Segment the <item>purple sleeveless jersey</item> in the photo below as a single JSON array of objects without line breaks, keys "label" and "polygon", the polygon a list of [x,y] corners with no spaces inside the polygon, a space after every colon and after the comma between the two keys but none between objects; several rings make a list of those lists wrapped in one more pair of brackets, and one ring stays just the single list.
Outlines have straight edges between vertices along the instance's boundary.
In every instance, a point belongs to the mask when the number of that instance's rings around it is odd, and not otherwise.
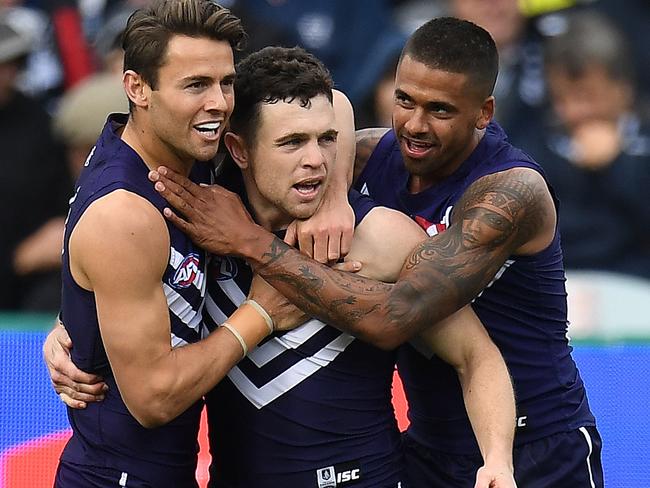
[{"label": "purple sleeveless jersey", "polygon": [[[104,401],[90,404],[83,410],[68,409],[68,417],[74,433],[60,458],[69,466],[79,465],[87,472],[93,467],[115,470],[129,475],[160,487],[194,486],[198,447],[197,437],[202,400],[198,402],[167,425],[151,429],[144,428],[131,416],[121,397],[110,368],[99,331],[94,294],[79,287],[71,276],[68,250],[69,238],[77,222],[91,203],[113,191],[120,189],[137,194],[151,202],[161,212],[167,204],[156,192],[147,177],[148,169],[142,160],[116,133],[127,120],[125,115],[111,115],[77,182],[75,195],[71,201],[65,232],[63,262],[62,319],[73,341],[72,360],[82,370],[103,375],[110,388]],[[171,243],[169,262],[163,278],[163,286],[167,300],[171,325],[171,343],[174,348],[198,341],[204,331],[201,312],[205,289],[205,254],[174,226],[167,224]],[[209,182],[209,170],[206,164],[196,163],[191,178],[198,182]]]},{"label": "purple sleeveless jersey", "polygon": [[[567,309],[564,271],[558,230],[552,242],[544,251],[530,256],[510,256],[494,278],[472,303],[474,310],[501,351],[513,378],[517,401],[517,428],[515,441],[518,445],[553,434],[595,424],[580,375],[571,355],[572,348],[567,339]],[[407,187],[409,175],[404,165],[394,131],[390,131],[381,139],[355,185],[361,193],[369,195],[379,204],[401,211],[414,219],[432,236],[447,229],[453,206],[472,183],[483,176],[516,167],[532,168],[543,175],[541,167],[527,155],[509,144],[503,130],[493,122],[472,154],[452,175],[437,185],[417,194],[409,194]],[[409,405],[409,436],[429,448],[457,454],[474,454],[479,452],[464,406],[460,385],[454,369],[436,357],[427,358],[407,344],[399,349],[398,368],[403,381]]]},{"label": "purple sleeveless jersey", "polygon": [[[386,352],[360,341],[317,320],[312,320],[292,331],[275,334],[250,352],[206,398],[208,410],[213,461],[210,486],[222,488],[327,487],[396,487],[401,479],[402,466],[399,435],[391,401],[391,385],[396,356],[395,352]],[[214,327],[225,319],[247,295],[252,279],[251,270],[243,260],[213,256],[208,270],[208,295],[204,311],[205,319]],[[358,224],[375,205],[370,199],[352,190],[349,198]],[[238,169],[222,176],[222,182],[244,198]]]}]

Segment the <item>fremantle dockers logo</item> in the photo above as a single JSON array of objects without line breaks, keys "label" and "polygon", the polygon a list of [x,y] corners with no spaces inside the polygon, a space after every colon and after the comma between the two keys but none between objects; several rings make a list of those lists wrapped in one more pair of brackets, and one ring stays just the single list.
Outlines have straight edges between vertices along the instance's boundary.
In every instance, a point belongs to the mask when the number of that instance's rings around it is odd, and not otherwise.
[{"label": "fremantle dockers logo", "polygon": [[233,279],[238,275],[238,267],[236,261],[229,257],[213,256],[210,265],[210,274],[211,278],[217,281],[225,281]]},{"label": "fremantle dockers logo", "polygon": [[319,488],[335,488],[336,486],[335,470],[333,466],[322,468],[317,470],[317,480]]},{"label": "fremantle dockers logo", "polygon": [[177,269],[172,279],[171,285],[175,288],[180,289],[189,287],[196,279],[200,274],[200,262],[198,254],[192,253],[187,256],[184,259]]}]

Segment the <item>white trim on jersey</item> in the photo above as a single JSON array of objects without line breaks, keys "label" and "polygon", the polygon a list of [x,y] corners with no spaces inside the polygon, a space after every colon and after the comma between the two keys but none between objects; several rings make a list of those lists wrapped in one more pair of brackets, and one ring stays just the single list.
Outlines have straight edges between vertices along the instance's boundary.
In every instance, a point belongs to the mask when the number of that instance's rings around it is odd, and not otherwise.
[{"label": "white trim on jersey", "polygon": [[259,388],[247,378],[238,366],[233,367],[228,374],[229,378],[237,388],[256,408],[261,409],[308,378],[322,368],[328,366],[355,338],[346,333],[342,333],[314,355],[301,360]]},{"label": "white trim on jersey", "polygon": [[494,277],[486,286],[477,296],[472,302],[481,296],[485,290],[493,285],[497,280],[501,278],[504,273],[511,265],[515,263],[515,259],[507,259],[495,275]]},{"label": "white trim on jersey", "polygon": [[262,367],[275,358],[289,349],[295,349],[304,343],[324,327],[324,323],[315,319],[312,319],[293,330],[286,333],[280,337],[276,337],[257,347],[249,352],[248,357],[257,367]]},{"label": "white trim on jersey", "polygon": [[228,316],[224,313],[221,310],[211,297],[207,292],[205,300],[205,309],[214,322],[216,324],[220,325],[227,320]]},{"label": "white trim on jersey", "polygon": [[231,301],[238,308],[245,299],[246,301],[246,296],[232,278],[227,280],[221,280],[217,282],[220,287],[224,293]]},{"label": "white trim on jersey", "polygon": [[201,306],[198,311],[194,309],[191,304],[186,301],[179,293],[170,286],[163,282],[163,289],[166,297],[169,310],[177,316],[183,323],[197,332],[198,332],[202,321]]},{"label": "white trim on jersey", "polygon": [[[355,338],[345,333],[340,333],[337,337],[313,355],[302,359],[260,387],[256,386],[242,371],[238,366],[232,368],[228,376],[236,387],[256,408],[260,409],[291,389],[322,368],[328,366]],[[312,319],[293,330],[285,333],[281,336],[272,338],[263,344],[249,351],[247,357],[257,368],[261,368],[285,352],[298,348],[327,326],[323,322]],[[247,297],[234,279],[217,281],[221,290],[235,306],[239,306]],[[208,292],[206,296],[205,309],[215,323],[220,325],[227,320],[227,316],[219,307]]]},{"label": "white trim on jersey", "polygon": [[174,348],[180,347],[188,345],[187,341],[177,336],[172,332],[171,335],[171,347]]},{"label": "white trim on jersey", "polygon": [[588,454],[586,458],[587,467],[589,475],[590,483],[591,488],[595,488],[595,483],[593,477],[591,463],[590,459],[593,451],[593,447],[591,438],[588,431],[585,427],[580,427],[578,430],[582,433],[585,438],[587,444],[589,449]]}]

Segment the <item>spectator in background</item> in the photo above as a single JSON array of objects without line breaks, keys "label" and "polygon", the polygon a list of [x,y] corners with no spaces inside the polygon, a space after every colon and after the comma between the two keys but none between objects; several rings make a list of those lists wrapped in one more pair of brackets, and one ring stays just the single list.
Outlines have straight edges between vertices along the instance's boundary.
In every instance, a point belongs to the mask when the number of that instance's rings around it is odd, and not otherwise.
[{"label": "spectator in background", "polygon": [[33,50],[28,57],[20,82],[22,90],[41,101],[48,112],[52,113],[61,94],[68,89],[91,74],[94,70],[92,54],[85,37],[76,0],[50,0],[39,2],[33,2],[22,0],[0,0],[0,10],[14,29],[31,38]]},{"label": "spectator in background", "polygon": [[382,40],[395,31],[391,17],[391,6],[389,0],[332,0],[325,2],[314,0],[291,1],[287,0],[228,0],[219,2],[241,17],[250,34],[250,39],[254,40],[270,28],[276,31],[278,42],[269,43],[291,47],[297,44],[315,55],[324,62],[332,74],[336,87],[346,93],[353,105],[358,105],[371,87],[358,78],[359,72],[363,70],[366,63],[374,63],[382,48]]},{"label": "spectator in background", "polygon": [[370,127],[392,127],[392,116],[394,92],[394,83],[396,70],[400,55],[407,38],[403,34],[394,33],[383,38],[381,42],[381,48],[377,50],[377,54],[371,62],[365,63],[358,75],[360,82],[367,86],[367,92],[365,96],[355,109],[355,126],[359,129]]},{"label": "spectator in background", "polygon": [[[1,178],[0,193],[0,283],[0,309],[57,310],[59,305],[60,285],[60,270],[61,230],[69,188],[69,182],[60,147],[55,142],[50,131],[50,119],[39,103],[25,95],[17,87],[17,80],[31,50],[31,39],[12,28],[4,17],[0,17],[0,169]],[[45,252],[55,248],[57,253]]]},{"label": "spectator in background", "polygon": [[75,181],[101,132],[109,114],[117,112],[128,113],[128,103],[120,78],[111,73],[105,73],[93,76],[68,92],[62,99],[58,110],[54,118],[54,132],[64,145],[70,173]]},{"label": "spectator in background", "polygon": [[593,3],[593,7],[599,10],[609,19],[617,25],[630,41],[629,45],[637,66],[641,68],[637,72],[637,88],[645,97],[650,96],[650,41],[650,2],[646,0],[626,0],[622,2],[618,0],[599,0]]},{"label": "spectator in background", "polygon": [[536,122],[542,103],[545,99],[545,91],[542,48],[539,37],[520,9],[518,0],[449,0],[449,14],[473,22],[487,30],[495,40],[499,53],[499,74],[494,94],[497,101],[495,118],[504,129],[513,143],[522,147],[520,135],[539,129]]},{"label": "spectator in background", "polygon": [[609,20],[594,12],[577,10],[566,17],[566,31],[548,40],[546,47],[546,67],[553,115],[544,131],[533,134],[525,145],[528,151],[544,165],[545,170],[561,201],[562,217],[560,222],[566,268],[571,269],[591,269],[626,273],[650,278],[650,130],[647,114],[639,111],[642,106],[636,95],[634,65],[624,38]]}]

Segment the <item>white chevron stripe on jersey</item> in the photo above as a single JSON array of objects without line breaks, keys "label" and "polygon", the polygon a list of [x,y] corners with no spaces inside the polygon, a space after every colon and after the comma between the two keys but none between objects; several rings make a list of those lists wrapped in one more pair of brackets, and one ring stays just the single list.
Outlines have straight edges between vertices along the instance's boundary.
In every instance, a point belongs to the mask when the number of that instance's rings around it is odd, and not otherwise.
[{"label": "white chevron stripe on jersey", "polygon": [[[187,257],[180,253],[172,247],[170,249],[170,256],[169,263],[174,269],[178,269],[178,268],[185,259]],[[205,272],[206,270],[204,265],[203,269],[199,271],[199,273],[195,280],[193,281],[193,285],[198,289],[204,294],[206,285]]]},{"label": "white chevron stripe on jersey", "polygon": [[301,360],[267,383],[259,388],[246,377],[238,366],[233,367],[228,374],[229,378],[237,388],[256,408],[260,409],[273,401],[299,384],[322,368],[328,365],[354,341],[354,337],[342,332],[340,335],[315,354]]},{"label": "white chevron stripe on jersey", "polygon": [[199,307],[199,310],[194,310],[190,304],[179,294],[171,287],[165,283],[163,283],[163,287],[169,310],[177,316],[183,323],[197,332],[199,332],[199,328],[202,322],[201,307]]},{"label": "white chevron stripe on jersey", "polygon": [[220,325],[227,320],[227,316],[218,306],[214,301],[208,292],[205,299],[205,309],[208,313],[214,323]]},{"label": "white chevron stripe on jersey", "polygon": [[225,294],[231,301],[236,307],[239,307],[244,300],[246,300],[246,295],[232,278],[227,280],[219,281],[217,282],[220,287]]},{"label": "white chevron stripe on jersey", "polygon": [[171,333],[171,347],[174,348],[180,347],[184,346],[188,344],[185,340],[177,336],[173,333]]},{"label": "white chevron stripe on jersey", "polygon": [[287,350],[297,348],[309,339],[324,327],[324,323],[315,319],[312,319],[295,329],[282,335],[281,337],[276,337],[257,347],[249,352],[248,357],[256,366],[261,367],[263,366]]}]

